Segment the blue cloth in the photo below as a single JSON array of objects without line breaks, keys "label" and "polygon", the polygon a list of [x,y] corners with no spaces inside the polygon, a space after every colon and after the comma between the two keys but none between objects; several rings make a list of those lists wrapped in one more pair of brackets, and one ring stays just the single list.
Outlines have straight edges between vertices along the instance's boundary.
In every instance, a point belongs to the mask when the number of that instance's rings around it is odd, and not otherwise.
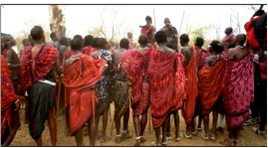
[{"label": "blue cloth", "polygon": [[57,46],[55,42],[51,41],[47,43],[47,45],[51,45],[55,48],[57,49]]},{"label": "blue cloth", "polygon": [[[108,94],[106,90],[107,81],[107,77],[105,72],[104,72],[99,81],[96,83],[95,90],[98,99],[98,103],[96,107],[96,115],[97,115],[101,114],[104,109],[109,106],[110,101],[108,97]],[[101,50],[101,55],[100,53],[99,59],[103,59],[112,64],[113,64],[112,53],[110,51],[106,50]]]}]

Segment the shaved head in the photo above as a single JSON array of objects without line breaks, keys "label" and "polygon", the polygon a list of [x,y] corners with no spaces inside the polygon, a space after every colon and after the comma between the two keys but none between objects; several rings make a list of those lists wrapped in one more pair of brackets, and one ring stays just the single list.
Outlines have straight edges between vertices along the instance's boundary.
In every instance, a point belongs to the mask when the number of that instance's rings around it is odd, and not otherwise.
[{"label": "shaved head", "polygon": [[231,34],[233,31],[232,27],[229,27],[225,29],[225,34]]},{"label": "shaved head", "polygon": [[38,40],[39,40],[43,37],[44,33],[44,31],[41,27],[37,26],[35,26],[31,31],[30,33],[32,37],[35,41]]},{"label": "shaved head", "polygon": [[246,39],[246,35],[244,34],[239,34],[235,36],[235,44],[238,45],[244,46],[242,45],[245,43]]},{"label": "shaved head", "polygon": [[147,45],[149,41],[148,42],[148,38],[147,35],[143,34],[142,33],[139,37],[139,41],[138,39],[139,44],[143,45]]},{"label": "shaved head", "polygon": [[170,22],[170,19],[169,18],[165,18],[164,21],[164,22],[168,22],[166,21]]}]

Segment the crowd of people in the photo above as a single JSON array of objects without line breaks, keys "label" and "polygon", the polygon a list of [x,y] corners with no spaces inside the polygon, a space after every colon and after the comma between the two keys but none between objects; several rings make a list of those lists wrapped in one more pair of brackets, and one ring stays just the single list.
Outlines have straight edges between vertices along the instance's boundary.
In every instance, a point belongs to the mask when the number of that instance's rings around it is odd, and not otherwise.
[{"label": "crowd of people", "polygon": [[[233,35],[231,27],[226,28],[223,41],[213,40],[207,48],[203,48],[204,38],[196,37],[193,47],[189,45],[189,37],[186,33],[179,36],[175,27],[171,26],[169,17],[164,20],[165,26],[157,32],[149,15],[145,18],[147,25],[141,26],[141,34],[138,40],[138,44],[133,42],[132,33],[128,32],[128,38],[124,38],[118,43],[89,35],[83,37],[77,34],[71,39],[60,37],[53,31],[50,36],[51,41],[46,43],[44,31],[41,27],[37,26],[31,29],[28,39],[22,41],[24,47],[18,54],[11,48],[17,44],[11,35],[1,33],[1,145],[6,146],[10,145],[20,125],[19,110],[21,105],[25,105],[26,114],[25,120],[28,125],[31,137],[35,140],[38,146],[42,146],[42,134],[45,129],[45,120],[47,119],[49,127],[52,145],[56,147],[57,135],[57,126],[55,118],[55,109],[61,103],[57,101],[57,94],[61,92],[64,103],[66,122],[66,135],[74,135],[78,146],[83,146],[83,130],[88,130],[90,145],[94,147],[97,137],[102,143],[110,139],[106,134],[109,107],[113,101],[114,105],[113,125],[115,123],[116,133],[115,142],[119,143],[133,137],[128,129],[129,118],[133,117],[136,140],[133,146],[139,146],[147,140],[144,132],[148,121],[152,123],[155,132],[156,140],[152,142],[152,146],[166,146],[168,140],[181,141],[179,109],[184,119],[187,128],[183,130],[183,137],[188,139],[197,134],[198,131],[203,131],[202,139],[213,141],[217,140],[216,131],[228,130],[228,138],[222,139],[221,144],[228,146],[239,146],[240,132],[242,125],[254,124],[260,118],[260,127],[252,130],[258,134],[265,135],[267,100],[267,39],[256,25],[262,23],[263,18],[267,18],[265,11],[258,10],[245,26],[247,35],[241,34]],[[174,140],[171,133],[172,115],[174,119],[175,131]],[[213,121],[212,128],[209,130],[209,115],[212,111]],[[99,121],[102,116],[102,131],[98,132]],[[219,112],[220,114],[220,126],[216,127]],[[57,86],[63,83],[63,89],[57,90]],[[197,115],[199,120],[197,127],[194,122]],[[254,29],[256,33],[254,37],[251,36]],[[120,123],[123,116],[123,129]]]}]

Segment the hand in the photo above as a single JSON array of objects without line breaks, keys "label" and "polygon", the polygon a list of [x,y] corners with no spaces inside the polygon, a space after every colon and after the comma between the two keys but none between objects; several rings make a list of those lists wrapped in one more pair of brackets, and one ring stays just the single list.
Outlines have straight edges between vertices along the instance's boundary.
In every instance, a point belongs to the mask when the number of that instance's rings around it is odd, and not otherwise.
[{"label": "hand", "polygon": [[26,103],[26,99],[25,96],[20,96],[19,101],[20,104],[23,105]]},{"label": "hand", "polygon": [[60,79],[60,78],[64,77],[64,76],[63,72],[58,78]]},{"label": "hand", "polygon": [[15,103],[16,109],[13,110],[15,111],[19,111],[20,109],[20,105],[19,101]]}]

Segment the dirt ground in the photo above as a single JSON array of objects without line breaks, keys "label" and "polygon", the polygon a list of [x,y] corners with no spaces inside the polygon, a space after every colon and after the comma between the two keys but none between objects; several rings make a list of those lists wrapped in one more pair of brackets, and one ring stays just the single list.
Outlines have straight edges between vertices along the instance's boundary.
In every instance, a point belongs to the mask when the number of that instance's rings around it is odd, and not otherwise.
[{"label": "dirt ground", "polygon": [[[258,127],[259,123],[255,124],[257,125],[251,126],[244,126],[242,132],[241,130],[240,146],[267,146],[267,138],[262,135],[258,135],[253,132],[252,127]],[[172,141],[168,142],[168,146],[223,146],[219,142],[224,139],[224,134],[217,131],[217,140],[214,142],[210,141],[206,141],[201,138],[201,133],[199,133],[191,139],[186,139],[182,137],[180,142],[176,142],[172,139]],[[21,126],[16,135],[13,141],[10,146],[36,146],[35,141],[31,137],[29,133],[29,128],[25,127],[24,120],[24,109],[20,109],[20,114]],[[75,136],[65,136],[65,117],[63,113],[60,113],[57,140],[57,146],[76,146]],[[115,131],[115,126],[113,129],[112,138],[108,141],[102,144],[98,139],[96,142],[96,146],[132,146],[135,142],[135,135],[133,123],[132,118],[130,118],[129,125],[129,130],[133,137],[125,141],[123,141],[118,145],[114,140],[116,136]],[[155,133],[153,129],[149,133],[149,123],[148,121],[144,136],[147,136],[147,141],[141,145],[144,146],[152,146],[152,142],[155,141]],[[43,146],[51,146],[50,134],[48,124],[46,124],[46,127],[43,133],[42,138],[43,142]],[[180,112],[180,132],[182,136],[182,131],[186,128],[184,120]],[[109,117],[107,131],[107,135],[111,136],[110,135],[112,119]],[[84,135],[84,145],[89,147],[89,137]],[[210,114],[210,128],[212,124],[211,118],[212,120],[212,114]],[[99,132],[102,128],[102,124],[100,119]],[[172,137],[174,136],[174,130],[171,129]],[[113,108],[112,106],[111,104],[111,108]],[[197,117],[196,120],[197,122]]]}]

